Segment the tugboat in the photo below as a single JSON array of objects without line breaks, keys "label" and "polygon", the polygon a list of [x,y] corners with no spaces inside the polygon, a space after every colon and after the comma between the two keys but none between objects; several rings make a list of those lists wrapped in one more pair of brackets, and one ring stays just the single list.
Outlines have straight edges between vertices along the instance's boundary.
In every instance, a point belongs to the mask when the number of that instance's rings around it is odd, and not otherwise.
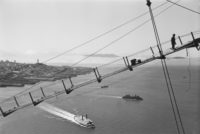
[{"label": "tugboat", "polygon": [[87,117],[87,113],[86,116],[80,115],[76,115],[75,114],[74,119],[76,122],[77,123],[82,126],[88,128],[93,128],[94,130],[95,126],[94,123],[89,119]]},{"label": "tugboat", "polygon": [[133,100],[140,101],[144,99],[139,96],[135,94],[136,95],[132,95],[128,94],[122,97],[124,99]]}]

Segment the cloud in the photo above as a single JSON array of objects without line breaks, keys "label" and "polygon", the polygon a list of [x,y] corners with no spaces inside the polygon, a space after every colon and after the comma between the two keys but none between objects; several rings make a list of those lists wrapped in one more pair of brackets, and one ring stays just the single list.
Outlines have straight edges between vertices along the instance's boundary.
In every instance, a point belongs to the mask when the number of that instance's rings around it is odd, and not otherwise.
[{"label": "cloud", "polygon": [[26,50],[25,53],[27,55],[35,55],[37,53],[35,51],[30,49],[31,50]]},{"label": "cloud", "polygon": [[113,54],[96,54],[91,56],[89,55],[83,55],[85,56],[96,57],[109,58],[115,58],[120,56]]}]

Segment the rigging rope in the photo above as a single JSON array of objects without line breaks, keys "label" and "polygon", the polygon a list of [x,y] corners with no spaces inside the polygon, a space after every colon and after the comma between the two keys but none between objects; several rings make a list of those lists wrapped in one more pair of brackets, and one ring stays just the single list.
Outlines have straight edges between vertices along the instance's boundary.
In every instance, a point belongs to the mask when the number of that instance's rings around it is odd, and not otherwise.
[{"label": "rigging rope", "polygon": [[185,134],[185,132],[181,117],[178,106],[175,95],[171,80],[168,69],[165,59],[164,58],[164,63],[166,68],[166,72],[168,73],[166,73],[169,79],[169,84],[171,88],[172,93],[175,105],[175,107],[177,111],[177,113],[179,117],[179,119],[183,133]]},{"label": "rigging rope", "polygon": [[[121,27],[134,21],[146,15],[147,13],[148,15],[148,11],[146,12],[145,12],[139,15],[138,16],[131,19],[111,29],[101,34],[100,34],[97,36],[85,42],[70,49],[65,51],[65,52],[62,53],[57,55],[42,62],[42,63],[46,63],[52,60],[65,54],[74,50],[87,44],[99,38],[112,32],[116,30],[117,29],[121,28]],[[167,4],[169,2],[165,2],[161,4],[154,8],[152,9],[155,10]]]},{"label": "rigging rope", "polygon": [[[96,67],[99,68],[110,65],[111,64],[116,63],[116,62],[121,60],[123,58],[119,58],[117,59],[112,61],[98,66]],[[128,55],[127,56],[127,57],[131,57],[141,53],[144,53],[145,51],[149,51],[149,48],[145,49],[144,49],[135,53]],[[162,41],[161,46],[167,45],[166,44],[172,41],[170,40],[168,40],[163,42]],[[181,37],[185,37],[189,35],[191,35],[191,33],[187,33],[179,36]],[[192,32],[195,34],[198,34],[200,31],[197,30],[197,31]],[[152,46],[152,48],[156,48],[158,46]],[[176,39],[178,39],[177,37]]]},{"label": "rigging rope", "polygon": [[[86,81],[77,85],[76,85],[71,89],[73,90],[89,84],[93,83],[97,81],[96,79],[91,79],[93,80]],[[107,75],[102,76],[102,79],[104,79],[108,77],[112,76],[125,71],[127,70],[126,66],[125,68],[123,68],[119,70],[115,71],[111,73],[105,74]],[[60,95],[66,92],[64,91],[66,90],[61,90],[63,91],[60,91],[54,95],[50,95],[46,96],[47,97],[43,100],[49,99],[53,97],[55,97],[55,95]],[[143,63],[147,63],[157,59],[158,57],[156,58],[151,58],[147,59],[141,64],[138,66],[145,64]],[[29,104],[22,105],[22,107],[17,108],[17,110],[23,108],[23,107],[32,105],[32,103],[27,103]],[[167,53],[164,55],[172,54],[171,52],[168,52],[168,54]],[[177,51],[183,50],[181,49],[177,49]],[[191,42],[187,43],[189,45],[192,43],[189,43]],[[23,94],[26,95],[28,94]],[[135,67],[137,67],[136,65]]]},{"label": "rigging rope", "polygon": [[[110,65],[111,64],[115,63],[123,58],[119,58],[117,59],[112,61],[105,64],[103,64],[97,67],[98,68],[99,68]],[[149,51],[149,48],[142,50],[127,56],[128,57],[136,55],[142,53],[146,51]]]},{"label": "rigging rope", "polygon": [[[167,87],[170,99],[170,104],[171,102],[172,109],[174,116],[174,118],[175,120],[178,133],[180,134],[179,126],[178,123],[176,115],[175,110],[174,108],[175,107],[179,118],[179,119],[183,133],[185,134],[185,131],[182,123],[181,116],[179,111],[177,101],[176,103],[176,98],[174,92],[173,86],[172,85],[171,80],[167,66],[165,59],[165,57],[163,57],[163,51],[162,49],[160,40],[156,25],[153,14],[151,8],[151,2],[148,0],[147,1],[147,5],[149,8],[149,10],[151,18],[154,31],[158,47],[160,54],[161,59],[162,67],[164,74]],[[169,85],[171,87],[169,89]],[[170,93],[170,89],[171,88],[171,91]],[[174,100],[174,102],[173,104],[172,100],[173,102]],[[175,106],[174,106],[174,103],[175,103]],[[172,99],[173,96],[173,100]]]},{"label": "rigging rope", "polygon": [[[44,61],[41,63],[46,63],[50,61],[67,53],[72,51],[89,43],[107,34],[112,32],[117,29],[118,29],[127,24],[129,24],[129,23],[138,19],[141,17],[142,17],[147,14],[148,14],[148,10],[147,12],[145,12],[139,15],[138,16],[131,19],[111,29],[101,34],[100,34],[97,36],[83,43],[68,50],[51,58]],[[12,97],[16,96],[28,91],[34,87],[40,84],[42,82],[39,82],[35,84],[21,92],[18,93],[13,96]],[[78,64],[84,60],[90,57],[91,56],[92,56],[96,53],[94,53],[90,55],[83,59],[82,59],[79,61],[73,64],[72,67]],[[169,2],[165,2],[159,5],[152,9],[155,10],[167,4]],[[138,28],[142,26],[143,24],[147,23],[147,21],[142,24],[138,26]],[[5,102],[7,100],[11,98],[8,98],[6,100],[5,98]],[[29,68],[28,70],[24,70],[26,71],[30,70]],[[114,42],[110,44],[110,45],[114,43]],[[168,9],[167,7],[166,11]],[[3,99],[3,101],[0,102],[3,102],[4,101]],[[109,44],[108,45],[109,47]],[[105,47],[106,49],[106,46]]]},{"label": "rigging rope", "polygon": [[[152,20],[150,19],[149,19],[145,21],[133,29],[124,34],[108,44],[101,48],[89,55],[85,57],[73,64],[70,66],[72,67],[78,64],[94,55],[101,51],[110,46],[116,42],[122,39],[136,30],[144,25],[150,21]],[[158,16],[167,10],[175,4],[173,4],[171,5],[166,8],[162,10],[157,14],[154,16],[157,17]],[[63,71],[56,73],[59,74],[65,71],[66,70],[61,70]],[[177,2],[181,1],[182,0],[178,0]]]},{"label": "rigging rope", "polygon": [[166,0],[167,2],[172,3],[180,7],[185,9],[194,13],[196,13],[200,15],[200,12],[198,12],[196,11],[181,5],[176,3],[169,0]]},{"label": "rigging rope", "polygon": [[[158,16],[160,14],[172,6],[172,5],[168,7],[159,13]],[[29,90],[36,85],[37,84],[34,85],[28,89],[24,91],[27,92],[27,90]],[[19,93],[20,94],[23,92]],[[142,25],[141,24],[141,26],[142,26]],[[52,84],[51,83],[51,85],[52,85]],[[47,86],[48,86],[48,85],[47,84]],[[17,95],[18,95],[18,94],[17,93]]]},{"label": "rigging rope", "polygon": [[186,91],[190,90],[191,88],[191,70],[190,69],[191,63],[189,49],[188,52],[188,63],[189,61],[188,66],[187,68],[189,77],[188,84],[188,89]]},{"label": "rigging rope", "polygon": [[[128,35],[144,25],[150,21],[152,20],[150,19],[149,19],[145,21],[133,29],[129,31],[123,35],[111,42],[103,47],[99,49],[93,53],[82,59],[75,63],[71,65],[72,67],[80,63],[90,57],[96,54],[109,46],[122,39]],[[158,16],[167,10],[175,4],[173,4],[169,6],[161,11],[157,14],[154,16],[157,17]],[[182,1],[180,0],[177,2]]]},{"label": "rigging rope", "polygon": [[170,102],[172,107],[172,111],[174,116],[175,121],[177,130],[178,132],[178,134],[180,134],[180,131],[177,119],[174,106],[171,93],[169,86],[168,79],[167,81],[167,76],[165,71],[165,67],[163,66],[165,66],[162,59],[161,58],[162,67],[164,74],[165,79],[167,87],[168,95],[169,93]]},{"label": "rigging rope", "polygon": [[[149,22],[150,21],[152,20],[150,19],[147,20],[133,29],[129,31],[125,34],[113,41],[102,48],[101,48],[93,53],[82,59],[70,66],[72,67],[80,63],[90,57],[94,55],[107,47],[113,44],[119,40],[123,38],[134,31],[141,27],[145,24]],[[18,93],[19,94],[13,95],[16,96],[22,94],[25,92],[29,91],[30,90],[34,87],[40,84],[41,83],[36,83],[36,84],[27,89],[23,91]],[[158,16],[173,6],[175,4],[171,4],[171,5],[162,10],[158,13],[154,16],[156,17]],[[157,8],[161,6],[167,4],[165,3],[162,4],[156,7]],[[58,74],[63,72],[64,71],[66,70],[63,70],[63,71],[56,73]],[[47,87],[49,87],[48,84]],[[6,98],[5,102],[7,100]],[[54,84],[49,84],[52,85]]]}]

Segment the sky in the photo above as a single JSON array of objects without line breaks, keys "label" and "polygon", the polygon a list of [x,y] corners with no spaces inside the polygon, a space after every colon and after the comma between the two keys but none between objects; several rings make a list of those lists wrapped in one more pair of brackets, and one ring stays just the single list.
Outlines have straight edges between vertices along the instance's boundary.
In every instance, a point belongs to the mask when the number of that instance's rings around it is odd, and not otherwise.
[{"label": "sky", "polygon": [[[146,0],[0,0],[0,59],[22,62],[36,62],[38,58],[41,62],[53,57],[87,41],[123,23],[147,11]],[[200,15],[196,14],[174,5],[157,17],[155,19],[161,41],[162,42],[170,39],[173,33],[180,35],[194,31],[200,30]],[[156,42],[151,21],[139,28],[100,52],[98,54],[116,55],[120,57],[125,56],[150,47],[156,45]],[[87,44],[60,57],[50,61],[50,63],[62,62],[71,63],[77,62],[86,55],[89,55],[113,41],[139,25],[150,18],[150,14],[148,14],[124,26],[109,34]],[[196,11],[200,11],[200,0],[182,0],[178,3]],[[102,63],[109,60],[113,60],[111,57],[106,59],[105,57],[94,57],[86,59],[85,63],[95,62]],[[153,8],[166,1],[164,0],[151,0]],[[153,11],[155,16],[156,14],[171,4],[169,3]],[[191,55],[197,58],[200,54],[195,51],[191,50]],[[179,54],[185,57],[185,51]]]}]

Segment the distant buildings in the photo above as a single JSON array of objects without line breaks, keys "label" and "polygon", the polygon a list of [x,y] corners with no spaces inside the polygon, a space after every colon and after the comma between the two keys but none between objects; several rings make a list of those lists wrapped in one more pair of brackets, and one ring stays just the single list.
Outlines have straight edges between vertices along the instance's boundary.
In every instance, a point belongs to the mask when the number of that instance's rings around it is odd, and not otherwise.
[{"label": "distant buildings", "polygon": [[0,63],[0,74],[5,74],[10,72],[17,73],[18,73],[23,70],[25,64],[18,63],[17,64],[15,59],[13,62],[8,60],[1,60]]}]

